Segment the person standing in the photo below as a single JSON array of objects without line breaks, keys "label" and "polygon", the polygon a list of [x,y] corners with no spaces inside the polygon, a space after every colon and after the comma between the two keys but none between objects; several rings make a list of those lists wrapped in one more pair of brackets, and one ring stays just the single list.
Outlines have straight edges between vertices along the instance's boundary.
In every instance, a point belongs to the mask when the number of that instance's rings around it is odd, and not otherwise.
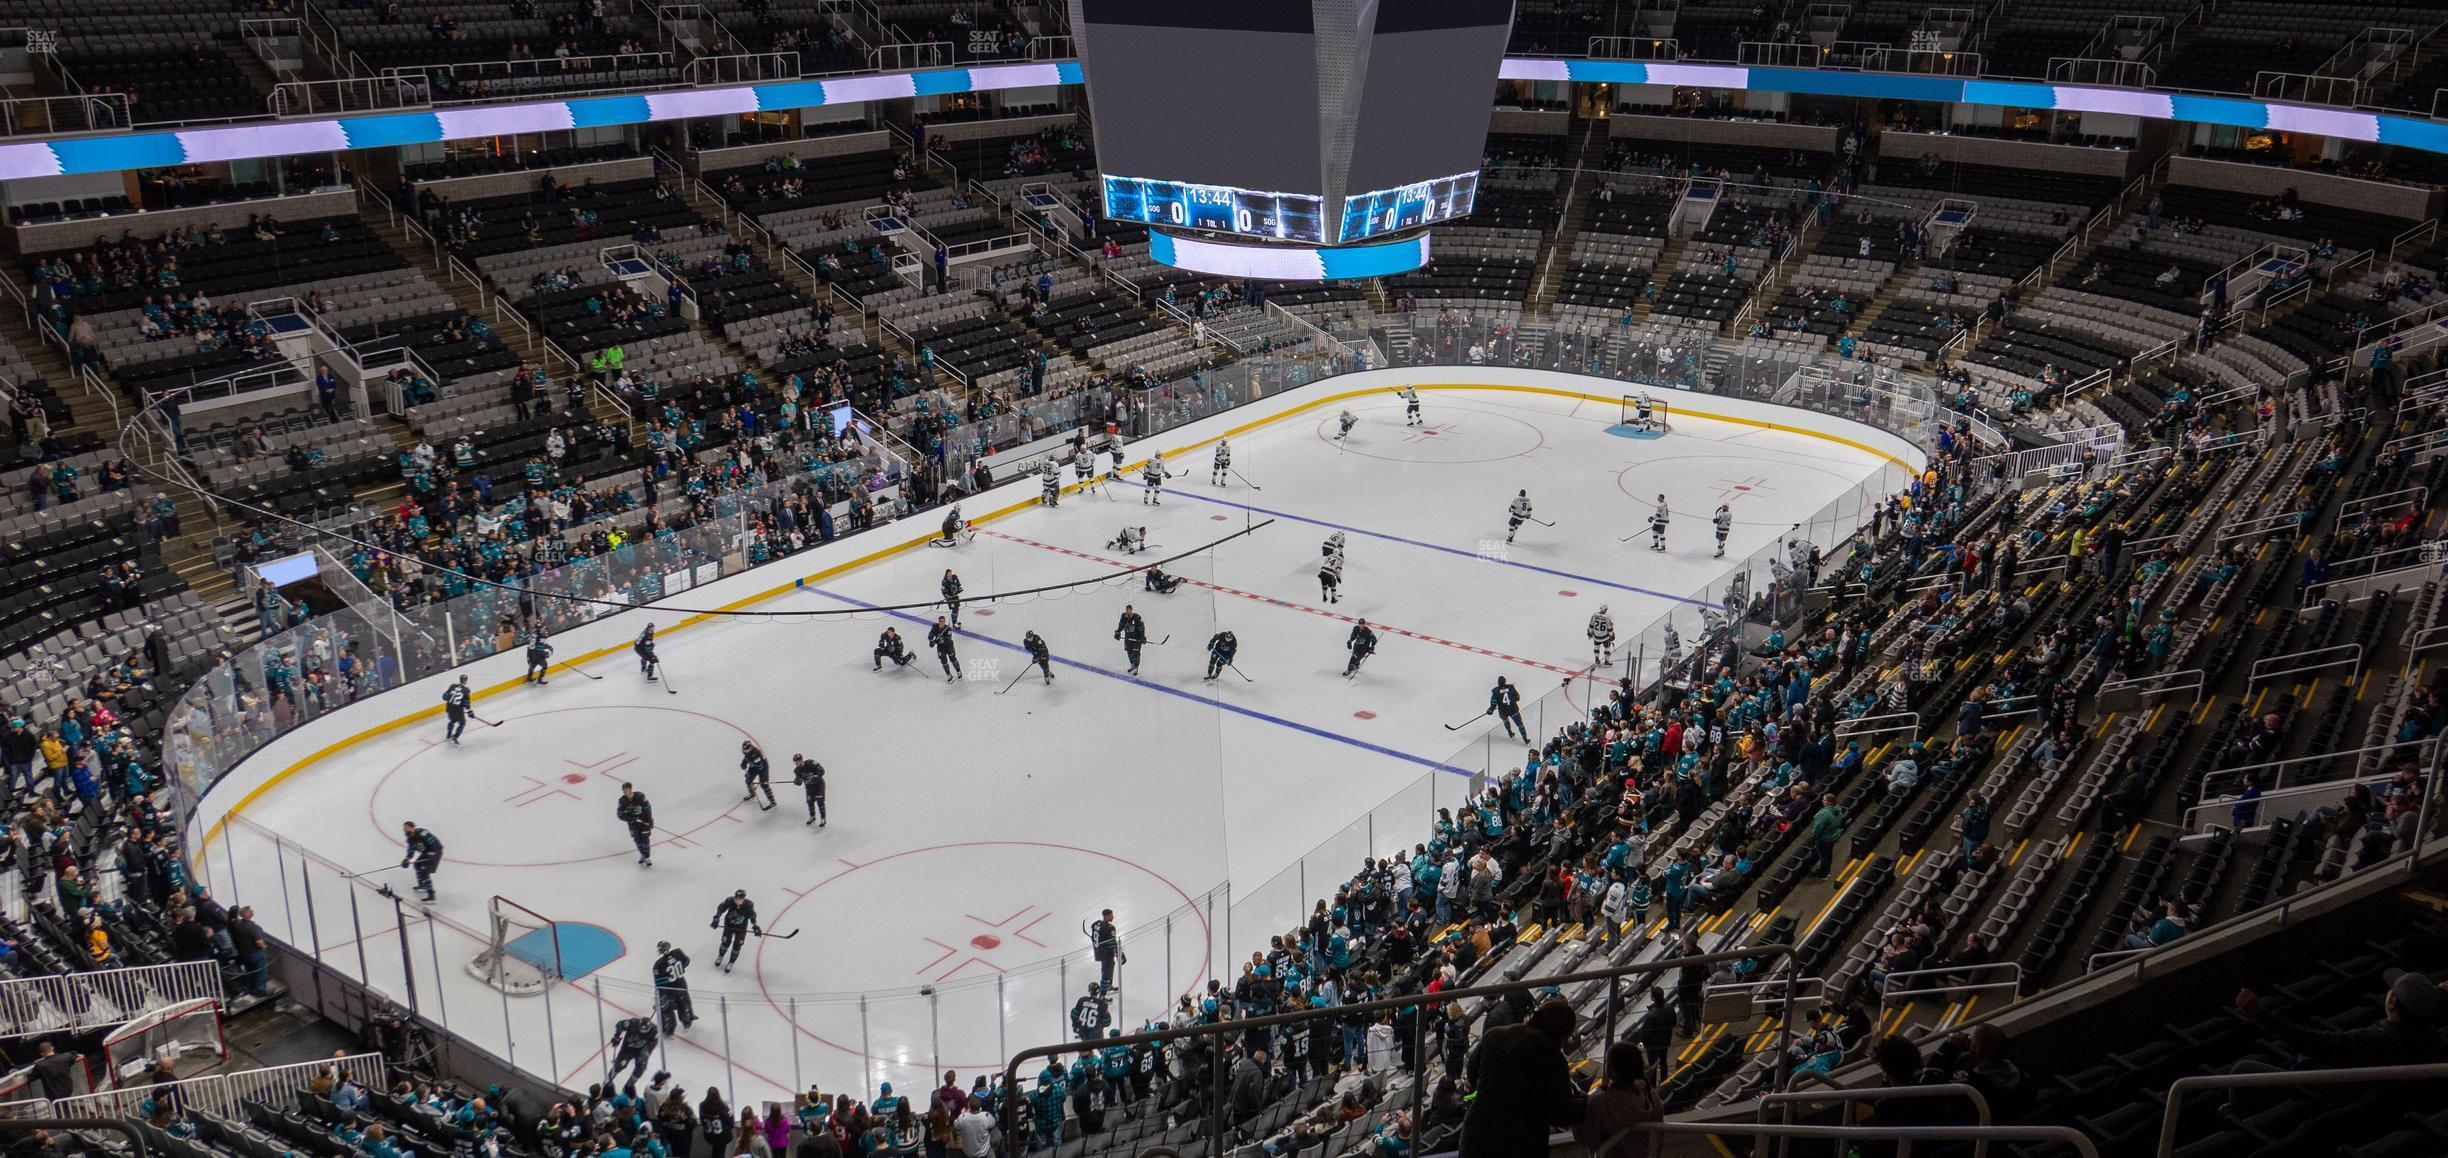
[{"label": "person standing", "polygon": [[1559,999],[1539,1005],[1526,1022],[1489,1030],[1471,1054],[1465,1070],[1474,1095],[1463,1123],[1460,1145],[1461,1158],[1544,1158],[1548,1151],[1547,1138],[1553,1129],[1578,1125],[1584,1116],[1585,1102],[1574,1086],[1563,1049],[1578,1020],[1570,1006]]},{"label": "person standing", "polygon": [[616,818],[624,823],[639,855],[638,865],[652,867],[651,844],[654,827],[654,817],[651,803],[645,794],[635,789],[632,783],[624,781],[616,807]]},{"label": "person standing", "polygon": [[403,823],[403,842],[406,851],[399,867],[414,867],[416,888],[426,902],[431,904],[435,899],[433,876],[442,860],[443,845],[436,835],[409,821]]},{"label": "person standing", "polygon": [[1113,988],[1116,965],[1127,961],[1127,957],[1120,951],[1118,930],[1113,909],[1103,909],[1100,918],[1089,927],[1093,954],[1099,966],[1101,988],[1109,993]]},{"label": "person standing", "polygon": [[1822,795],[1820,808],[1811,820],[1809,832],[1814,856],[1814,874],[1822,880],[1830,876],[1835,848],[1843,832],[1846,820],[1844,811],[1833,792]]},{"label": "person standing", "polygon": [[472,693],[469,687],[469,677],[462,673],[455,683],[447,687],[442,698],[446,714],[446,739],[453,745],[459,744],[471,712]]}]

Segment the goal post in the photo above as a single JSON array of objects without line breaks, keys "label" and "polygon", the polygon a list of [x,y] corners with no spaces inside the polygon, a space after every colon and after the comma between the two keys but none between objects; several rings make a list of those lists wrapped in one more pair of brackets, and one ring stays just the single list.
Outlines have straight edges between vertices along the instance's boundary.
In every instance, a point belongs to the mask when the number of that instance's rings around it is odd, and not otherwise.
[{"label": "goal post", "polygon": [[[1621,396],[1618,426],[1640,429],[1640,410],[1641,396],[1637,394],[1626,394]],[[1670,429],[1670,406],[1666,400],[1653,395],[1649,398],[1651,427],[1661,433]]]},{"label": "goal post", "polygon": [[566,975],[559,924],[498,894],[490,899],[488,911],[488,943],[468,963],[473,976],[513,996],[538,995]]}]

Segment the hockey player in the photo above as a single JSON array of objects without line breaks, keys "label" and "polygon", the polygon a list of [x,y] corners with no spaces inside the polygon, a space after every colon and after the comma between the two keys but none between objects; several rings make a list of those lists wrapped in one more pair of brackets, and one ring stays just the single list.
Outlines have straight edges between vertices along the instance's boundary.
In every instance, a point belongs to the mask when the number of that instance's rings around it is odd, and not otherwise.
[{"label": "hockey player", "polygon": [[1113,637],[1122,642],[1129,662],[1128,674],[1137,676],[1141,664],[1142,652],[1146,642],[1146,626],[1143,619],[1131,605],[1126,605],[1119,618]]},{"label": "hockey player", "polygon": [[1722,503],[1712,518],[1716,543],[1716,549],[1713,557],[1722,559],[1733,522],[1729,503]]},{"label": "hockey player", "polygon": [[1661,677],[1671,678],[1681,665],[1684,657],[1682,642],[1670,618],[1665,624],[1663,630],[1661,668]]},{"label": "hockey player", "polygon": [[960,609],[963,591],[962,581],[953,570],[947,568],[940,583],[940,589],[944,603],[948,610],[950,624],[956,628],[960,625]]},{"label": "hockey player", "polygon": [[821,828],[829,823],[826,794],[825,771],[823,765],[800,754],[794,754],[794,782],[800,785],[805,792],[808,817],[806,823]]},{"label": "hockey player", "polygon": [[651,867],[651,843],[655,825],[652,806],[645,794],[635,789],[632,783],[624,782],[616,806],[615,817],[623,822],[639,854],[638,863],[642,866]]},{"label": "hockey player", "polygon": [[666,940],[657,943],[658,955],[651,966],[656,995],[656,1009],[663,1033],[668,1036],[692,1025],[697,1020],[685,974],[690,964],[689,956]]},{"label": "hockey player", "polygon": [[463,673],[456,681],[445,689],[442,699],[446,712],[446,739],[453,745],[459,744],[471,711],[472,694],[468,685],[469,677]]},{"label": "hockey player", "polygon": [[743,802],[756,800],[761,791],[764,801],[759,810],[771,810],[776,804],[771,785],[769,762],[764,753],[751,741],[743,741],[740,765],[746,790]]},{"label": "hockey player", "polygon": [[633,647],[633,651],[638,655],[642,672],[647,680],[651,682],[656,680],[659,663],[656,653],[654,626],[650,621],[645,626]]},{"label": "hockey player", "polygon": [[1182,580],[1163,571],[1160,565],[1151,565],[1144,573],[1143,589],[1157,594],[1170,594],[1180,587]]},{"label": "hockey player", "polygon": [[436,835],[411,822],[403,822],[403,844],[406,852],[398,867],[407,868],[413,865],[416,889],[428,904],[436,900],[433,877],[442,860],[443,845]]},{"label": "hockey player", "polygon": [[1336,530],[1321,545],[1322,555],[1319,572],[1322,601],[1329,603],[1339,602],[1339,589],[1344,563],[1345,534]]},{"label": "hockey player", "polygon": [[1226,485],[1226,476],[1230,470],[1231,452],[1228,441],[1220,439],[1213,450],[1211,478],[1212,484],[1220,487]]},{"label": "hockey player", "polygon": [[1044,506],[1051,508],[1058,506],[1062,484],[1059,465],[1053,456],[1049,455],[1040,460],[1038,472],[1041,484],[1041,500]]},{"label": "hockey player", "polygon": [[1123,554],[1136,554],[1144,550],[1146,543],[1146,527],[1124,526],[1106,546],[1110,550],[1116,550]]},{"label": "hockey player", "polygon": [[1110,458],[1110,466],[1104,479],[1109,483],[1121,481],[1124,465],[1125,453],[1122,441],[1119,437],[1109,436],[1105,448]]},{"label": "hockey player", "polygon": [[631,1017],[615,1024],[610,1045],[616,1051],[607,1073],[607,1086],[616,1087],[621,1084],[620,1071],[625,1067],[632,1069],[626,1083],[634,1085],[647,1070],[660,1035],[653,1021],[646,1017]]},{"label": "hockey player", "polygon": [[753,902],[748,899],[744,889],[739,889],[719,904],[709,927],[722,930],[716,957],[717,965],[729,973],[735,963],[748,935],[763,935]]},{"label": "hockey player", "polygon": [[881,634],[873,653],[874,662],[872,670],[881,671],[884,660],[891,659],[899,666],[906,666],[914,660],[895,627],[887,626]]},{"label": "hockey player", "polygon": [[1347,645],[1350,655],[1344,675],[1347,679],[1353,677],[1367,657],[1373,652],[1378,638],[1365,619],[1360,618],[1347,636]]},{"label": "hockey player", "polygon": [[1143,504],[1161,505],[1161,492],[1164,481],[1171,476],[1164,461],[1161,451],[1155,451],[1141,467],[1141,479],[1144,485]]},{"label": "hockey player", "polygon": [[968,532],[966,521],[962,517],[959,509],[956,505],[948,508],[941,524],[940,538],[934,542],[940,546],[952,546],[961,541]]},{"label": "hockey player", "polygon": [[1207,646],[1209,659],[1205,679],[1211,681],[1218,678],[1222,670],[1232,665],[1237,652],[1237,639],[1232,631],[1222,630],[1212,636]]},{"label": "hockey player", "polygon": [[1350,432],[1356,425],[1358,420],[1349,410],[1339,411],[1337,430],[1335,437],[1338,442],[1346,440]]},{"label": "hockey player", "polygon": [[1050,649],[1045,641],[1033,629],[1026,633],[1022,642],[1029,659],[1029,664],[1040,668],[1044,677],[1043,683],[1050,684],[1054,678],[1051,668]]},{"label": "hockey player", "polygon": [[1658,428],[1654,413],[1654,404],[1651,398],[1645,391],[1636,396],[1634,425],[1637,430],[1652,431]]},{"label": "hockey player", "polygon": [[1520,712],[1520,690],[1501,675],[1491,690],[1489,701],[1489,712],[1497,716],[1505,728],[1508,738],[1518,735],[1525,739],[1529,738],[1529,730],[1523,722]]},{"label": "hockey player", "polygon": [[1091,992],[1078,999],[1069,1015],[1072,1027],[1079,1041],[1094,1041],[1103,1039],[1110,1020],[1109,1008],[1098,992],[1092,988]]},{"label": "hockey player", "polygon": [[1508,509],[1508,529],[1506,543],[1513,542],[1519,526],[1531,518],[1533,508],[1525,489],[1518,491],[1516,499],[1512,501]]},{"label": "hockey player", "polygon": [[538,634],[532,638],[526,649],[526,667],[525,682],[541,686],[547,683],[546,675],[554,649],[542,635]]},{"label": "hockey player", "polygon": [[1647,523],[1652,536],[1652,550],[1664,551],[1667,528],[1670,520],[1670,513],[1665,495],[1660,494]]},{"label": "hockey player", "polygon": [[945,617],[939,616],[929,630],[925,639],[933,649],[946,676],[947,682],[954,682],[961,673],[961,666],[956,652],[955,637],[952,627]]},{"label": "hockey player", "polygon": [[1414,386],[1406,385],[1398,391],[1405,404],[1405,425],[1418,426],[1423,424],[1419,394]]},{"label": "hockey player", "polygon": [[1114,977],[1117,964],[1127,963],[1127,956],[1121,949],[1114,911],[1109,908],[1103,910],[1099,919],[1091,924],[1088,931],[1093,957],[1098,963],[1100,971],[1099,992],[1109,994],[1114,990]]},{"label": "hockey player", "polygon": [[1615,628],[1608,606],[1602,605],[1591,617],[1587,627],[1587,633],[1593,648],[1593,666],[1602,666],[1611,663],[1611,654],[1615,639]]}]

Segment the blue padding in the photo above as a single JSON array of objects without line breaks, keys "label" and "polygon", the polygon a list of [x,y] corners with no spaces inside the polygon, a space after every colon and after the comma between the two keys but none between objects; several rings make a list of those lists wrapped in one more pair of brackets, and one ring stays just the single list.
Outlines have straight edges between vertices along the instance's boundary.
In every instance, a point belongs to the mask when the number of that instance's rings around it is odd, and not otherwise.
[{"label": "blue padding", "polygon": [[1428,252],[1426,235],[1388,243],[1321,250],[1319,254],[1324,277],[1329,280],[1337,280],[1389,276],[1419,269],[1427,263]]},{"label": "blue padding", "polygon": [[939,71],[914,73],[911,78],[916,96],[956,94],[971,92],[973,84],[969,71],[964,68]]},{"label": "blue padding", "polygon": [[824,87],[821,81],[801,81],[755,86],[754,92],[761,111],[776,111],[797,108],[823,106],[826,102]]},{"label": "blue padding", "polygon": [[2259,129],[2266,128],[2269,122],[2268,106],[2260,102],[2185,95],[2170,96],[2171,110],[2177,120]]}]

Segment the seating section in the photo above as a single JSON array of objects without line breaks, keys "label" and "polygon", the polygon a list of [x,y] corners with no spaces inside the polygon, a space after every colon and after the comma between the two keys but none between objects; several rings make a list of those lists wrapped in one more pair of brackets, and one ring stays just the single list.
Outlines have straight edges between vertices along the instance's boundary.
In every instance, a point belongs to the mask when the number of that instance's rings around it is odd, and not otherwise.
[{"label": "seating section", "polygon": [[325,10],[342,43],[372,70],[424,74],[436,102],[490,99],[599,88],[657,87],[680,80],[679,64],[667,53],[647,50],[654,38],[653,22],[614,4],[593,15],[588,5],[560,0],[520,0],[472,4],[409,0],[377,6],[332,5]]}]

